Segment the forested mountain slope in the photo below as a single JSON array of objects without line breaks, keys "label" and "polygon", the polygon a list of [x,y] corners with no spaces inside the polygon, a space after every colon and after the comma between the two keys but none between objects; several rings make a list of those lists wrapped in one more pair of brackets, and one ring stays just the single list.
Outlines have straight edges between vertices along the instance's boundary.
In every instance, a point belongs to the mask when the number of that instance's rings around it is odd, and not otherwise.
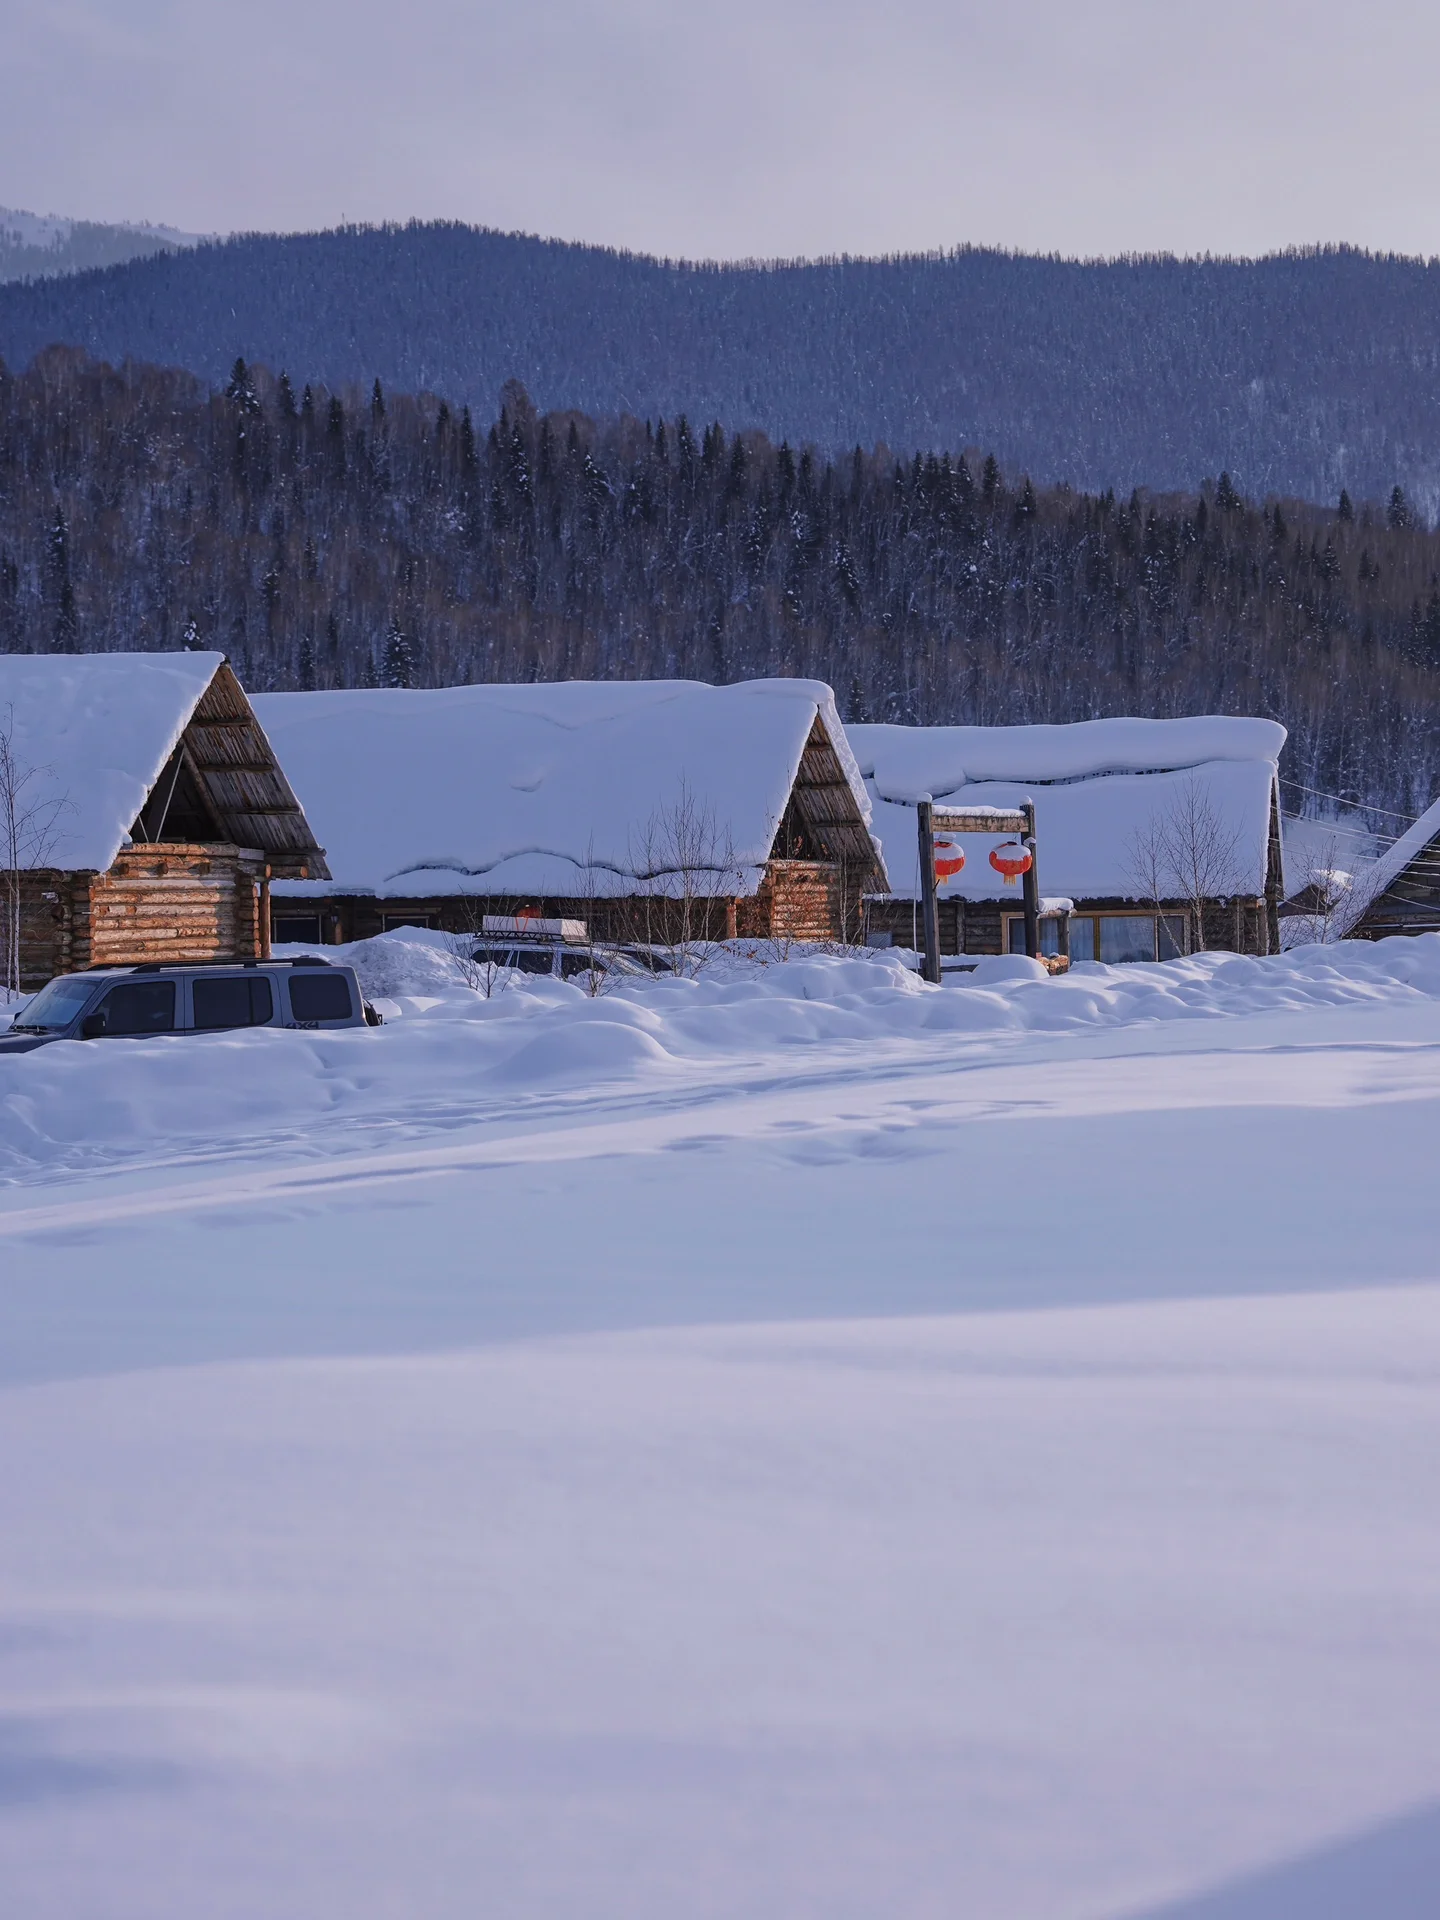
[{"label": "forested mountain slope", "polygon": [[506,379],[520,378],[541,407],[671,418],[682,411],[838,453],[853,448],[994,448],[1008,469],[1088,488],[1189,487],[1227,468],[1247,494],[1298,496],[1333,505],[1341,489],[1382,500],[1398,482],[1430,519],[1440,511],[1440,265],[1336,249],[1245,262],[1142,259],[1088,264],[967,249],[941,256],[769,266],[692,266],[450,224],[247,237],[60,280],[0,288],[0,355],[16,370],[50,343],[72,343],[116,363],[128,357],[182,367],[218,383],[237,354],[337,385],[380,377],[387,388],[431,389],[489,413]]},{"label": "forested mountain slope", "polygon": [[1417,815],[1440,785],[1440,535],[1407,523],[1403,498],[1387,511],[1246,505],[1224,477],[1190,497],[1038,491],[991,460],[854,456],[832,463],[717,426],[538,414],[518,387],[490,427],[430,396],[331,392],[239,367],[221,393],[180,372],[96,366],[74,350],[51,350],[21,377],[0,377],[0,650],[222,647],[251,688],[577,677],[812,675],[831,681],[849,718],[1000,723],[1127,713],[1250,712],[1278,717],[1290,728],[1288,804],[1299,811],[1305,787]]}]

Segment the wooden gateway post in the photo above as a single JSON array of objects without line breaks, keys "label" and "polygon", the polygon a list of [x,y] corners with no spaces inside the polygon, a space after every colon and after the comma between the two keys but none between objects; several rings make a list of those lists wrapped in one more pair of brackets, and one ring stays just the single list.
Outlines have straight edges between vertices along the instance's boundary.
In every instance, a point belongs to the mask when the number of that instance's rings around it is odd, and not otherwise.
[{"label": "wooden gateway post", "polygon": [[1038,866],[1034,803],[1026,800],[1020,808],[937,809],[928,795],[917,801],[917,829],[923,916],[924,979],[938,986],[941,978],[938,907],[934,839],[937,833],[1017,834],[1030,856],[1030,863],[1023,876],[1023,896],[1026,954],[1034,960],[1040,957]]}]

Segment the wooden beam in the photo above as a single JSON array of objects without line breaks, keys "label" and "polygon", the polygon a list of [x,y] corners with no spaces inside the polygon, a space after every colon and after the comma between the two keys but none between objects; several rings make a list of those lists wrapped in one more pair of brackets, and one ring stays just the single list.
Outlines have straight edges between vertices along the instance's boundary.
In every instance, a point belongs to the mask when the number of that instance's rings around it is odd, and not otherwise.
[{"label": "wooden beam", "polygon": [[1028,809],[982,809],[960,810],[931,808],[934,832],[1022,834],[1033,830],[1033,815]]},{"label": "wooden beam", "polygon": [[1040,958],[1038,870],[1033,803],[1027,802],[1023,809],[1024,818],[1023,843],[1031,854],[1030,864],[1023,876],[1024,917],[1026,949],[1027,955],[1034,960]]},{"label": "wooden beam", "polygon": [[922,896],[924,944],[924,977],[930,983],[939,985],[941,978],[938,908],[936,888],[934,833],[934,813],[930,799],[923,799],[917,805],[918,850]]}]

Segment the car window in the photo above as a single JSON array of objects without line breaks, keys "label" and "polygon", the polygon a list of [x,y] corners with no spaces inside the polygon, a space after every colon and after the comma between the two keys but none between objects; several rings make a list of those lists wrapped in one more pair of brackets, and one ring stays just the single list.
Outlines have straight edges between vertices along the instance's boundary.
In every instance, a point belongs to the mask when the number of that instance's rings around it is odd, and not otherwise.
[{"label": "car window", "polygon": [[118,984],[106,994],[96,1011],[105,1017],[105,1035],[110,1036],[133,1036],[173,1031],[175,1023],[175,982],[170,979]]},{"label": "car window", "polygon": [[269,978],[259,974],[195,978],[192,983],[192,1001],[194,1025],[197,1030],[220,1030],[268,1023],[273,1016],[273,997]]},{"label": "car window", "polygon": [[560,958],[561,978],[569,981],[580,975],[592,972],[602,974],[607,970],[606,965],[599,960],[582,953],[562,953]]},{"label": "car window", "polygon": [[349,982],[342,973],[328,971],[295,973],[288,981],[292,1016],[297,1021],[318,1021],[351,1018],[352,1010]]},{"label": "car window", "polygon": [[547,975],[551,974],[553,962],[552,954],[549,950],[519,949],[515,955],[515,963],[520,971],[528,974]]},{"label": "car window", "polygon": [[62,1030],[70,1024],[95,991],[96,980],[72,977],[52,979],[18,1014],[16,1022],[17,1027],[50,1032]]}]

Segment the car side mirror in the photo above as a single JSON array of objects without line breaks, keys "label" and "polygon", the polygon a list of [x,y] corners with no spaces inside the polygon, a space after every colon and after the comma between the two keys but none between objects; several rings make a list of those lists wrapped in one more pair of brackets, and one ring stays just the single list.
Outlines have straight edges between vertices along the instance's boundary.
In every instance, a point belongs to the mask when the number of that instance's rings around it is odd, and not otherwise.
[{"label": "car side mirror", "polygon": [[80,1038],[91,1039],[105,1035],[107,1026],[107,1016],[102,1010],[85,1015],[80,1024]]}]

